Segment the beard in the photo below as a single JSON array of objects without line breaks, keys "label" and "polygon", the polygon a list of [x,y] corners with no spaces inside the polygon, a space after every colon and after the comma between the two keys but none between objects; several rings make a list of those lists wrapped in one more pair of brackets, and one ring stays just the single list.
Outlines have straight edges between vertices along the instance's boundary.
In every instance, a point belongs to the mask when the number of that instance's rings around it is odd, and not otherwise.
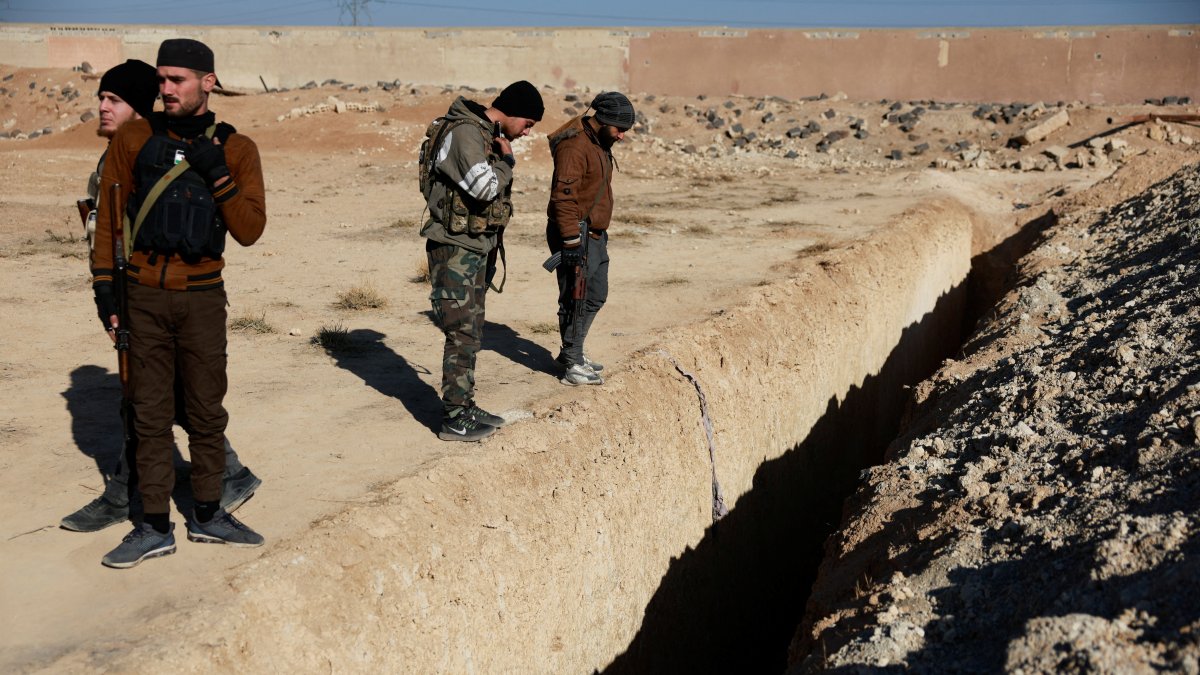
[{"label": "beard", "polygon": [[173,102],[179,107],[173,109],[165,105],[164,100],[164,110],[169,117],[179,118],[195,116],[202,104],[202,98],[198,97],[194,100],[186,100],[178,98],[173,98]]}]

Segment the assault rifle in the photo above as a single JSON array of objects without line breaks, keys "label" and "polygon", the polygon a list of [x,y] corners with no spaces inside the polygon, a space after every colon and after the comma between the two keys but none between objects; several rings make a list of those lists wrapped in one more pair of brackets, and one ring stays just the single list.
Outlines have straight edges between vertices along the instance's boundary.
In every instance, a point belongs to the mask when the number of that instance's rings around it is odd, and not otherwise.
[{"label": "assault rifle", "polygon": [[[580,323],[582,319],[584,302],[586,298],[586,276],[589,234],[588,223],[586,219],[579,222],[580,242],[580,264],[573,269],[574,279],[574,285],[572,291],[572,299],[571,320],[575,325],[575,334],[579,334],[581,328]],[[554,270],[562,264],[562,250],[553,254],[543,263],[543,267],[549,272]]]},{"label": "assault rifle", "polygon": [[574,333],[576,341],[580,339],[581,325],[587,293],[587,266],[589,234],[588,223],[585,219],[579,223],[580,239],[580,250],[579,263],[574,270],[574,284],[572,292],[572,319],[575,329]]},{"label": "assault rifle", "polygon": [[123,219],[121,210],[118,206],[121,185],[113,183],[108,201],[112,239],[113,275],[113,290],[118,324],[114,332],[114,346],[118,354],[118,372],[122,390],[121,413],[124,438],[124,451],[128,451],[132,446],[135,437],[132,431],[133,415],[129,371],[130,336],[127,285],[127,271],[128,263],[125,252]]}]

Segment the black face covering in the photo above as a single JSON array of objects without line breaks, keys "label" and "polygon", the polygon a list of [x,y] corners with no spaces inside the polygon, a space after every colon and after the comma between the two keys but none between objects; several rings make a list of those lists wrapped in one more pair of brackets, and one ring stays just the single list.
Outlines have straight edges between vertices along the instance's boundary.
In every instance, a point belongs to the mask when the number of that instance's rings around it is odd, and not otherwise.
[{"label": "black face covering", "polygon": [[215,123],[215,114],[212,110],[201,115],[180,118],[176,117],[166,117],[168,130],[181,138],[188,139],[201,135],[207,128]]}]

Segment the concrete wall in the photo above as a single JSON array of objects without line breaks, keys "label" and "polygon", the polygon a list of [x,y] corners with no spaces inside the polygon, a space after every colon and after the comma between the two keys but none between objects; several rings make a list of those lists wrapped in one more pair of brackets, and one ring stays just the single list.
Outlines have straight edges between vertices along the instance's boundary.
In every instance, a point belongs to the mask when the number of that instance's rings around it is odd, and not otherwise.
[{"label": "concrete wall", "polygon": [[581,87],[679,95],[772,95],[790,98],[841,91],[855,98],[931,99],[964,101],[1075,100],[1097,103],[1140,103],[1146,98],[1176,95],[1200,99],[1200,26],[1157,26],[1042,29],[833,30],[621,29],[420,29],[248,27],[93,26],[11,24],[0,26],[0,64],[32,67],[72,67],[85,60],[101,70],[132,57],[152,62],[159,42],[168,37],[189,36],[205,41],[216,51],[218,73],[226,86],[259,90],[261,77],[271,87],[294,87],[331,78],[361,84],[398,80],[410,83],[502,86],[518,78],[566,89]]}]

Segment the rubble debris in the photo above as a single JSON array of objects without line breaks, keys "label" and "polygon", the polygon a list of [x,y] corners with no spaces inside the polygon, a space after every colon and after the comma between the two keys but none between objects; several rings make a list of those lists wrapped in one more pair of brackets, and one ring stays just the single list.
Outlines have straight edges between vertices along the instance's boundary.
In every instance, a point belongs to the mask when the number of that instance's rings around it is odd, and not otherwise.
[{"label": "rubble debris", "polygon": [[1012,140],[1016,145],[1031,145],[1045,139],[1056,131],[1069,124],[1070,119],[1066,109],[1061,109],[1044,119],[1028,127]]}]

